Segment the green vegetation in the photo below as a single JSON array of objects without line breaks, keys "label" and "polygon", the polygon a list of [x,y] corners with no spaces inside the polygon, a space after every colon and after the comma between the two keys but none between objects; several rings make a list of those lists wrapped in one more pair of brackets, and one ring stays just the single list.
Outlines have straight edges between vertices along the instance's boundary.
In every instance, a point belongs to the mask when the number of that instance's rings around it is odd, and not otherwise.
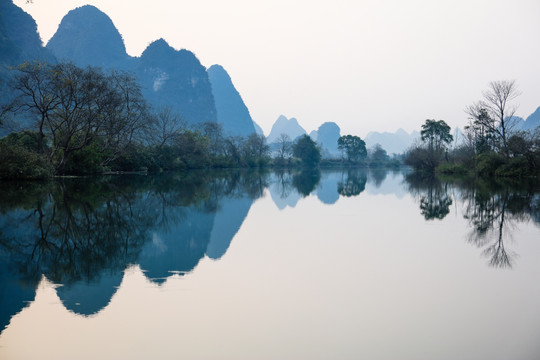
[{"label": "green vegetation", "polygon": [[[16,125],[23,130],[0,139],[0,178],[42,179],[58,175],[83,175],[118,172],[157,172],[204,168],[258,168],[271,166],[281,168],[301,167],[316,168],[321,162],[321,148],[307,135],[293,141],[286,135],[280,137],[274,159],[270,158],[270,149],[262,135],[252,134],[247,137],[225,136],[219,123],[211,122],[189,127],[184,119],[169,107],[154,109],[150,107],[142,94],[140,86],[132,75],[125,72],[107,71],[94,67],[80,68],[71,63],[52,64],[34,62],[22,64],[14,68],[10,85],[13,100],[0,108],[0,126]],[[348,159],[326,161],[323,165],[340,166],[385,166],[390,161],[385,151],[379,146],[368,155],[364,141],[357,136],[347,135],[339,138],[338,145]]]},{"label": "green vegetation", "polygon": [[[359,136],[343,135],[337,141],[338,148],[342,153],[342,159],[322,159],[320,148],[307,134],[293,141],[284,134],[273,147],[274,159],[263,135],[252,134],[247,137],[225,136],[219,123],[211,122],[189,127],[182,117],[167,107],[156,109],[149,107],[141,92],[140,86],[130,73],[112,71],[108,72],[92,67],[80,68],[70,63],[49,64],[36,62],[22,64],[15,68],[11,83],[12,101],[0,109],[0,125],[20,124],[24,130],[12,133],[0,140],[0,178],[44,179],[57,175],[82,175],[112,172],[156,172],[203,168],[259,168],[272,166],[278,168],[331,166],[336,167],[395,167],[401,165],[401,158],[390,158],[384,149],[378,144],[368,151],[365,143]],[[466,176],[527,178],[538,178],[540,171],[540,130],[528,132],[514,130],[516,119],[508,103],[518,95],[514,82],[493,82],[483,100],[468,107],[467,112],[472,118],[465,130],[465,140],[451,146],[454,139],[446,121],[428,119],[422,126],[420,143],[408,150],[402,160],[419,172]]]},{"label": "green vegetation", "polygon": [[419,171],[433,171],[443,160],[447,158],[447,154],[448,146],[454,138],[450,134],[450,127],[442,120],[433,120],[427,119],[422,126],[421,135],[422,144],[418,146],[411,148],[406,155],[405,159],[405,163],[410,166]]},{"label": "green vegetation", "polygon": [[299,138],[293,146],[293,156],[300,159],[303,166],[308,167],[313,167],[317,166],[320,162],[321,158],[321,153],[315,142],[307,135],[303,135],[303,136]]},{"label": "green vegetation", "polygon": [[367,155],[366,145],[364,141],[357,136],[349,135],[343,135],[338,140],[338,149],[343,153],[346,158],[348,162],[357,162],[361,161],[365,159]]},{"label": "green vegetation", "polygon": [[142,95],[140,86],[130,74],[116,71],[108,72],[92,67],[80,68],[70,63],[61,63],[56,65],[35,62],[23,64],[15,68],[11,88],[14,100],[0,109],[0,124],[29,124],[23,132],[14,132],[0,140],[1,152],[0,178],[46,178],[55,175],[79,175],[109,172],[160,171],[215,167],[265,167],[270,163],[269,150],[264,137],[253,134],[246,138],[238,137],[224,137],[220,126],[216,123],[205,123],[196,127],[188,127],[183,119],[169,108],[151,109]]},{"label": "green vegetation", "polygon": [[464,140],[450,148],[449,146],[453,139],[450,133],[450,127],[443,121],[426,120],[422,128],[422,143],[411,148],[405,155],[405,163],[418,172],[431,173],[437,173],[447,175],[489,178],[511,178],[516,179],[531,178],[538,179],[540,175],[540,129],[529,131],[516,130],[516,124],[518,120],[514,115],[515,108],[510,107],[510,102],[519,94],[513,81],[500,81],[490,83],[490,89],[484,93],[484,99],[470,106],[466,110],[471,117],[469,125],[465,127],[465,133]]}]

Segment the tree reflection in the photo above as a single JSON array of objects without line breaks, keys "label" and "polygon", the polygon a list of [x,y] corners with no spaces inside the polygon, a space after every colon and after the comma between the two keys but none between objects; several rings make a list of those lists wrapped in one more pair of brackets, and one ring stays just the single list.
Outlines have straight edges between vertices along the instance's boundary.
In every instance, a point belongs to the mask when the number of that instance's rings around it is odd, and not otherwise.
[{"label": "tree reflection", "polygon": [[386,178],[389,171],[389,169],[385,167],[372,167],[374,168],[370,168],[369,174],[370,179],[368,180],[374,184],[376,188],[379,188]]},{"label": "tree reflection", "polygon": [[537,196],[533,192],[513,190],[508,186],[499,186],[488,188],[486,183],[463,191],[463,198],[465,206],[464,216],[469,222],[472,228],[467,240],[480,248],[484,248],[483,255],[489,259],[489,264],[494,267],[505,268],[511,268],[516,255],[505,247],[505,240],[512,234],[508,230],[513,228],[517,223],[535,219],[535,214],[538,208]]},{"label": "tree reflection", "polygon": [[409,174],[406,178],[410,192],[419,199],[421,213],[426,220],[443,219],[448,215],[450,207],[453,202],[448,190],[448,183],[441,183],[435,176],[421,177],[417,176],[414,174]]},{"label": "tree reflection", "polygon": [[[159,283],[174,272],[190,272],[211,247],[211,258],[219,259],[225,252],[248,212],[253,200],[261,196],[267,186],[264,173],[234,171],[230,172],[193,172],[154,176],[133,176],[68,179],[47,183],[3,183],[0,192],[0,255],[7,262],[12,275],[35,290],[43,274],[51,281],[63,285],[57,292],[68,309],[87,315],[97,312],[107,304],[121,281],[125,269],[132,264],[139,264],[149,277]],[[166,250],[159,252],[159,240]],[[219,223],[219,231],[213,232],[214,225]],[[8,283],[3,280],[2,287]]]},{"label": "tree reflection", "polygon": [[506,244],[511,234],[511,230],[519,223],[534,221],[539,224],[540,200],[537,187],[530,184],[503,184],[495,182],[456,180],[448,181],[444,183],[435,177],[420,177],[411,173],[405,178],[410,192],[419,200],[421,213],[426,220],[437,219],[441,220],[448,215],[452,199],[449,193],[457,193],[457,197],[464,206],[463,215],[468,221],[471,229],[467,237],[467,241],[483,250],[482,255],[486,257],[490,266],[500,268],[512,268],[516,254],[507,248]]},{"label": "tree reflection", "polygon": [[277,194],[280,199],[285,199],[289,197],[293,188],[293,176],[291,172],[279,169],[275,174],[277,178],[276,185],[277,190]]},{"label": "tree reflection", "polygon": [[293,175],[292,183],[299,193],[305,197],[309,195],[316,187],[319,183],[321,178],[321,174],[319,168],[306,168]]},{"label": "tree reflection", "polygon": [[342,181],[338,182],[338,193],[343,196],[348,197],[356,196],[363,192],[365,188],[367,181],[367,173],[365,169],[357,169],[349,169],[346,174],[346,178],[345,178],[345,173],[342,173]]}]

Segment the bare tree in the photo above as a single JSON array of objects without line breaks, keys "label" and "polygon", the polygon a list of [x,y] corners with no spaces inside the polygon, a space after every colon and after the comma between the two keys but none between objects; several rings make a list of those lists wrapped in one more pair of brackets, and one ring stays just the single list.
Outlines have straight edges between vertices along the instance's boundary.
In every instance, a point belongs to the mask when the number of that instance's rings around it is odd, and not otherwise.
[{"label": "bare tree", "polygon": [[56,86],[54,79],[55,70],[53,66],[43,63],[34,62],[22,64],[16,67],[17,73],[13,78],[12,83],[12,87],[16,95],[14,99],[11,103],[4,107],[3,113],[10,112],[17,113],[22,111],[28,113],[35,118],[34,126],[39,131],[38,145],[40,153],[44,153],[45,126],[60,104],[58,95],[56,91]]},{"label": "bare tree", "polygon": [[209,149],[213,155],[219,155],[223,153],[223,142],[224,138],[223,133],[223,125],[216,122],[205,122],[201,124],[200,123],[199,128],[204,136],[208,138],[209,142]]},{"label": "bare tree", "polygon": [[173,140],[175,136],[187,128],[187,124],[185,120],[181,118],[178,113],[173,112],[172,108],[168,106],[164,106],[159,109],[157,113],[153,116],[151,133],[152,141],[159,147],[169,144]]},{"label": "bare tree", "polygon": [[516,124],[516,119],[514,116],[518,107],[509,103],[521,94],[514,80],[492,81],[488,90],[483,93],[483,99],[467,107],[465,111],[473,118],[473,121],[477,126],[494,135],[499,146],[507,158],[509,157],[508,144],[508,140],[511,135]]},{"label": "bare tree", "polygon": [[[39,151],[43,153],[47,151],[50,162],[54,164],[58,172],[63,173],[66,163],[73,154],[93,144],[98,149],[103,166],[117,157],[147,126],[147,107],[139,86],[132,75],[115,71],[106,75],[101,69],[90,67],[83,69],[69,63],[50,65],[38,63],[29,63],[18,66],[14,81],[14,101],[7,106],[14,113],[22,113],[35,119],[35,126],[39,132],[38,143]],[[45,143],[51,148],[45,149]]]},{"label": "bare tree", "polygon": [[281,159],[285,159],[291,157],[292,153],[292,141],[289,135],[282,133],[278,138],[276,142],[277,142],[278,146],[278,157]]},{"label": "bare tree", "polygon": [[134,76],[126,72],[113,71],[106,79],[107,83],[104,91],[107,97],[99,97],[100,102],[97,102],[98,111],[102,112],[103,129],[101,135],[103,146],[103,150],[108,150],[109,156],[104,160],[102,165],[106,165],[113,160],[129,145],[135,140],[142,138],[149,128],[149,117],[147,104],[142,94],[141,89]]}]

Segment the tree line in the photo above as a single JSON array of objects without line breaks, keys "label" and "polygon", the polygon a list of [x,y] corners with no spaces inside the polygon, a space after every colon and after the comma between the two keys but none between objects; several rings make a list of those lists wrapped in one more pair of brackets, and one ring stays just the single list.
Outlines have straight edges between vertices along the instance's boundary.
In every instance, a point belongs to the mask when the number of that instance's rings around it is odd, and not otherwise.
[{"label": "tree line", "polygon": [[[315,167],[321,163],[321,148],[307,135],[293,141],[284,134],[278,142],[279,148],[274,159],[264,136],[255,134],[246,137],[226,136],[219,123],[205,123],[189,126],[181,116],[167,107],[152,109],[144,99],[140,86],[132,74],[119,71],[105,71],[97,67],[80,68],[71,63],[51,64],[32,62],[21,64],[13,69],[14,73],[10,85],[10,100],[0,108],[0,124],[5,129],[10,129],[9,134],[0,139],[0,178],[46,178],[54,175],[91,174],[107,172],[163,171],[213,167],[218,168],[263,167],[269,166],[284,167]],[[340,162],[350,164],[366,164],[368,156],[364,141],[355,136],[347,135],[339,139],[338,146],[344,156]],[[374,150],[371,163],[383,164],[390,159],[380,146]]]},{"label": "tree line", "polygon": [[516,106],[512,106],[512,101],[520,94],[515,81],[496,81],[490,83],[489,89],[483,93],[482,99],[466,107],[465,111],[469,116],[469,124],[465,127],[462,139],[455,139],[451,134],[450,128],[445,121],[429,119],[422,125],[421,136],[421,143],[417,144],[409,149],[404,156],[404,162],[419,172],[470,175],[485,177],[516,178],[540,177],[540,128],[529,131],[519,130],[518,123],[523,120],[515,116]]},{"label": "tree line", "polygon": [[269,161],[268,148],[263,137],[255,134],[247,138],[235,137],[225,137],[221,128],[217,123],[206,123],[191,127],[169,108],[151,109],[142,95],[140,86],[130,73],[115,71],[106,72],[96,67],[81,68],[69,63],[49,64],[34,62],[18,65],[11,82],[12,97],[10,102],[2,107],[0,120],[4,128],[13,128],[17,125],[24,124],[23,131],[14,131],[0,140],[0,177],[41,178],[56,175],[100,173],[110,171],[158,171],[210,167],[252,167],[263,166]]}]

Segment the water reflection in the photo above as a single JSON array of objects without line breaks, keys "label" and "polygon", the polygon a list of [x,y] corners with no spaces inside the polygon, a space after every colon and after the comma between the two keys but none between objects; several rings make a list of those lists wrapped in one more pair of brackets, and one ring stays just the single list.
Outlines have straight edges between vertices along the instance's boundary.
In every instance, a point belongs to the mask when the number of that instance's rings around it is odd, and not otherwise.
[{"label": "water reflection", "polygon": [[365,190],[366,185],[367,181],[367,169],[360,169],[354,168],[349,170],[345,173],[343,173],[342,181],[339,182],[337,192],[342,196],[349,197],[358,195]]},{"label": "water reflection", "polygon": [[33,298],[36,287],[44,274],[50,281],[62,285],[57,290],[58,296],[69,310],[84,315],[95,314],[107,305],[118,287],[129,264],[138,263],[152,281],[160,283],[173,273],[184,273],[192,270],[205,255],[217,260],[226,252],[232,239],[242,224],[254,200],[262,195],[266,184],[261,174],[236,172],[214,173],[191,173],[152,177],[139,176],[92,179],[66,179],[58,182],[42,184],[35,183],[27,184],[3,183],[0,197],[0,253],[2,257],[1,288],[2,329],[6,326],[9,318]]},{"label": "water reflection", "polygon": [[292,183],[293,185],[301,195],[305,197],[311,194],[319,183],[321,178],[321,174],[319,169],[303,169],[293,175]]},{"label": "water reflection", "polygon": [[505,247],[505,240],[511,239],[512,231],[518,223],[533,221],[538,222],[538,212],[540,208],[539,196],[531,191],[513,189],[509,186],[490,186],[486,183],[481,186],[463,189],[462,197],[465,208],[464,216],[469,222],[471,229],[468,239],[471,244],[483,249],[483,255],[488,258],[491,266],[504,268],[512,266],[516,255]]},{"label": "water reflection", "polygon": [[448,180],[444,182],[434,177],[424,177],[410,174],[405,178],[409,190],[419,203],[420,211],[426,220],[443,219],[449,214],[453,202],[451,193],[458,198],[463,207],[463,217],[468,220],[470,231],[467,237],[467,241],[481,249],[483,256],[487,258],[490,266],[500,268],[511,268],[513,264],[516,254],[505,246],[505,242],[511,239],[512,231],[520,223],[531,221],[539,224],[540,196],[536,187],[529,184],[522,184],[518,187],[514,184],[505,184],[494,182],[476,181],[478,182],[454,181]]},{"label": "water reflection", "polygon": [[64,306],[72,312],[86,316],[96,314],[107,306],[123,279],[125,268],[137,263],[148,279],[159,285],[173,274],[183,275],[193,270],[204,256],[216,260],[224,256],[248,214],[254,201],[269,191],[272,200],[279,209],[293,208],[306,197],[314,194],[323,204],[335,204],[342,198],[353,198],[372,188],[374,194],[392,194],[401,200],[406,189],[413,196],[424,219],[438,224],[449,215],[452,206],[462,208],[461,215],[469,225],[468,242],[480,248],[492,267],[511,268],[517,258],[507,245],[512,229],[522,222],[533,221],[540,225],[540,196],[537,188],[529,186],[518,188],[497,184],[461,183],[405,175],[403,185],[399,185],[404,174],[385,170],[348,169],[337,171],[304,170],[269,173],[232,171],[222,172],[193,172],[155,176],[128,176],[87,179],[68,179],[47,183],[0,183],[0,331],[6,327],[12,316],[34,299],[36,288],[43,276],[59,285],[56,291]]},{"label": "water reflection", "polygon": [[450,207],[453,202],[449,192],[448,185],[447,183],[443,183],[433,176],[418,176],[414,174],[409,174],[406,178],[410,193],[419,199],[421,214],[424,216],[425,220],[443,219],[448,215]]},{"label": "water reflection", "polygon": [[270,176],[269,192],[274,203],[280,211],[288,207],[294,208],[298,202],[302,197],[300,193],[296,189],[293,185],[293,173],[290,171],[278,171]]}]

